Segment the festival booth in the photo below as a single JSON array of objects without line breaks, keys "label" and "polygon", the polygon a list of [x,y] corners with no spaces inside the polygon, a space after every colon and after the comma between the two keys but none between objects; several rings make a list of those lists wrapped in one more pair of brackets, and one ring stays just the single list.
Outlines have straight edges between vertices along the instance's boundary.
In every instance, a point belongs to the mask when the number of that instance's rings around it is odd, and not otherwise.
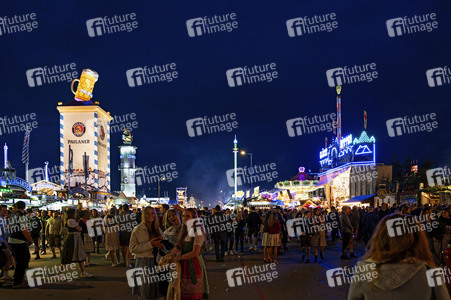
[{"label": "festival booth", "polygon": [[300,167],[298,174],[289,180],[278,182],[275,186],[277,190],[276,195],[276,199],[280,200],[284,202],[284,206],[289,207],[295,207],[300,206],[302,202],[310,199],[323,200],[325,197],[324,191],[324,187],[318,184],[318,180],[315,179],[311,174],[307,174],[304,167]]},{"label": "festival booth", "polygon": [[300,208],[304,208],[313,207],[311,206],[315,207],[318,205],[313,202],[314,201],[309,200],[305,200],[301,202],[302,204],[301,203]]},{"label": "festival booth", "polygon": [[137,198],[133,196],[131,197],[127,197],[122,190],[118,197],[113,197],[113,201],[115,205],[129,204],[127,205],[132,206],[133,206],[137,204],[138,200]]},{"label": "festival booth", "polygon": [[358,138],[353,138],[351,134],[340,139],[334,139],[332,144],[321,150],[320,155],[320,163],[323,171],[319,174],[320,178],[317,185],[324,187],[327,200],[330,204],[339,207],[358,196],[367,196],[376,193],[376,185],[377,173],[375,152],[376,152],[375,137],[369,137],[364,130]]},{"label": "festival booth", "polygon": [[61,189],[60,185],[55,184],[55,183],[44,180],[41,180],[41,181],[31,184],[32,188],[32,194],[31,198],[37,200],[41,201],[42,205],[48,202],[56,201],[58,198],[58,194],[61,193]]},{"label": "festival booth", "polygon": [[26,181],[16,176],[16,170],[12,167],[10,163],[7,159],[8,155],[7,152],[8,148],[5,143],[4,150],[4,157],[5,161],[4,163],[4,167],[1,171],[0,182],[0,200],[6,204],[12,204],[20,200],[23,201],[27,200],[30,204],[30,200],[29,196],[31,195],[32,188],[30,184]]},{"label": "festival booth", "polygon": [[41,210],[61,211],[65,211],[68,208],[73,207],[71,208],[75,208],[77,207],[79,203],[78,200],[75,200],[72,199],[68,200],[62,200],[49,203],[42,205],[38,208]]},{"label": "festival booth", "polygon": [[224,207],[225,208],[234,209],[243,206],[244,202],[245,201],[241,198],[231,198],[225,202]]},{"label": "festival booth", "polygon": [[284,207],[285,205],[283,201],[279,200],[271,200],[271,199],[260,196],[259,197],[252,201],[247,202],[247,206],[250,207],[254,206],[258,209],[267,209],[274,208],[277,206],[279,206]]},{"label": "festival booth", "polygon": [[[447,179],[443,180],[442,179],[443,185],[438,185],[431,187],[424,187],[421,183],[420,189],[415,191],[411,191],[411,198],[415,199],[415,202],[418,202],[418,198],[422,204],[429,204],[433,205],[435,204],[446,205],[451,204],[451,186],[447,185],[449,183]],[[407,192],[402,193],[402,198],[407,198],[406,196]],[[413,200],[410,201],[414,202]]]},{"label": "festival booth", "polygon": [[376,194],[370,194],[372,195],[367,195],[357,196],[345,201],[341,202],[341,205],[356,206],[360,207],[365,208],[369,206],[373,206],[375,205],[370,205],[374,202]]}]

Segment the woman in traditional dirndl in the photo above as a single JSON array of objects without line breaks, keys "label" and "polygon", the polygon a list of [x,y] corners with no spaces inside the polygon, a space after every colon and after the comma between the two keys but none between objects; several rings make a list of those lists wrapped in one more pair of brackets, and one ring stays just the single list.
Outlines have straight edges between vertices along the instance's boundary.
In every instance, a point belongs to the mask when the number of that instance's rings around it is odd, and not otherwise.
[{"label": "woman in traditional dirndl", "polygon": [[[103,222],[105,235],[105,250],[109,251],[109,254],[112,262],[112,266],[115,267],[120,264],[120,251],[121,249],[119,235],[119,224],[118,220],[116,216],[117,212],[116,208],[113,206],[105,217]],[[114,257],[114,253],[116,253],[117,263]]]},{"label": "woman in traditional dirndl", "polygon": [[91,261],[90,257],[92,252],[94,252],[93,239],[89,236],[88,231],[87,223],[89,215],[89,211],[85,210],[81,210],[83,211],[80,211],[80,219],[78,224],[82,229],[81,233],[85,252],[87,257],[85,266],[89,266]]},{"label": "woman in traditional dirndl", "polygon": [[205,239],[206,241],[205,229],[201,225],[201,230],[202,234],[197,234],[200,232],[195,231],[195,237],[188,236],[187,221],[198,217],[196,210],[192,208],[183,210],[182,217],[183,225],[180,238],[174,252],[180,254],[175,258],[181,264],[181,300],[189,300],[208,299],[209,295],[209,287],[205,264],[202,255],[201,251],[204,247]]},{"label": "woman in traditional dirndl", "polygon": [[[141,223],[133,229],[131,236],[129,245],[131,253],[136,256],[136,261],[135,268],[140,268],[150,270],[150,276],[156,275],[157,273],[156,269],[158,266],[156,259],[158,248],[162,249],[163,247],[160,241],[161,241],[162,232],[159,225],[159,220],[156,212],[154,208],[149,206],[144,209]],[[141,300],[156,299],[166,296],[167,290],[167,283],[165,289],[160,288],[165,285],[160,282],[149,282],[152,280],[146,280],[138,287],[132,287],[132,294],[139,295]]]},{"label": "woman in traditional dirndl", "polygon": [[70,264],[74,262],[78,262],[82,273],[82,277],[92,277],[92,274],[85,271],[84,261],[86,260],[86,254],[84,248],[81,234],[82,228],[77,224],[76,219],[77,213],[75,209],[69,208],[66,213],[65,224],[66,229],[67,227],[68,234],[65,236],[63,250],[61,260],[62,265]]},{"label": "woman in traditional dirndl", "polygon": [[266,262],[272,262],[278,264],[277,257],[278,259],[278,248],[281,244],[280,231],[281,233],[281,225],[279,219],[278,221],[277,212],[273,211],[269,211],[269,216],[265,222],[265,226],[267,230],[267,234],[265,244],[268,248],[267,256],[270,259]]},{"label": "woman in traditional dirndl", "polygon": [[326,223],[325,221],[325,217],[321,215],[319,208],[315,208],[314,211],[313,221],[314,223],[314,233],[312,237],[311,244],[311,245],[314,249],[315,258],[314,260],[315,264],[318,260],[318,249],[320,256],[321,260],[324,260],[323,251],[324,251],[324,247],[327,245],[326,236],[328,236]]}]

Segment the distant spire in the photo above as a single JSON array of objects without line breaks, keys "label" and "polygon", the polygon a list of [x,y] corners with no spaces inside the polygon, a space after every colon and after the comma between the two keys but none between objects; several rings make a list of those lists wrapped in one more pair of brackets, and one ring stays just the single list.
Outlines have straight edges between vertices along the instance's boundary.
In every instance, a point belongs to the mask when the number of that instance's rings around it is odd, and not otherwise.
[{"label": "distant spire", "polygon": [[45,163],[45,180],[48,181],[49,181],[48,170],[48,166],[49,162],[47,160]]}]

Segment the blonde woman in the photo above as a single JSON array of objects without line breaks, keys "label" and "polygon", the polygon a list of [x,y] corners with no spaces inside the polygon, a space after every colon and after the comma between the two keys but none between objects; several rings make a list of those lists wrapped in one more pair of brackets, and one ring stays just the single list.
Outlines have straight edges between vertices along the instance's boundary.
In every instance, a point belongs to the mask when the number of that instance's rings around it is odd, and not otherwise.
[{"label": "blonde woman", "polygon": [[[159,225],[159,220],[156,212],[154,208],[149,206],[144,209],[141,223],[133,229],[131,236],[129,245],[131,253],[137,257],[135,268],[145,268],[153,270],[156,265],[156,248],[164,248],[160,241],[161,241],[162,232]],[[144,282],[140,287],[139,294],[141,300],[156,299],[166,295],[166,291],[161,291],[158,282]]]},{"label": "blonde woman", "polygon": [[167,213],[168,226],[169,226],[164,232],[163,237],[167,240],[174,246],[177,244],[182,226],[182,225],[179,214],[178,213],[175,209],[169,209]]},{"label": "blonde woman", "polygon": [[[369,249],[356,269],[355,278],[367,278],[375,272],[377,276],[372,276],[370,280],[352,280],[348,296],[349,300],[366,299],[382,300],[391,299],[450,299],[445,285],[443,284],[432,287],[428,284],[427,272],[428,268],[435,268],[433,257],[428,245],[427,239],[419,224],[413,216],[393,214],[383,218],[377,226],[369,243]],[[403,226],[408,226],[410,230],[403,235],[390,236],[389,230],[393,232],[393,224],[398,223],[401,217]]]}]

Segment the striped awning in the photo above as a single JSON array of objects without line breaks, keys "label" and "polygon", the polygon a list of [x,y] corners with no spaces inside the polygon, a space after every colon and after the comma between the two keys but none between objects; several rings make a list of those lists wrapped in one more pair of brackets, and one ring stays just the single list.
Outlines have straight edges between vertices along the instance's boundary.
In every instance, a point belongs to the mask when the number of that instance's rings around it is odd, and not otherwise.
[{"label": "striped awning", "polygon": [[343,169],[342,170],[336,171],[320,177],[320,179],[317,184],[316,186],[321,186],[326,184],[333,180],[334,178],[343,173],[349,170],[351,168],[349,167]]}]

